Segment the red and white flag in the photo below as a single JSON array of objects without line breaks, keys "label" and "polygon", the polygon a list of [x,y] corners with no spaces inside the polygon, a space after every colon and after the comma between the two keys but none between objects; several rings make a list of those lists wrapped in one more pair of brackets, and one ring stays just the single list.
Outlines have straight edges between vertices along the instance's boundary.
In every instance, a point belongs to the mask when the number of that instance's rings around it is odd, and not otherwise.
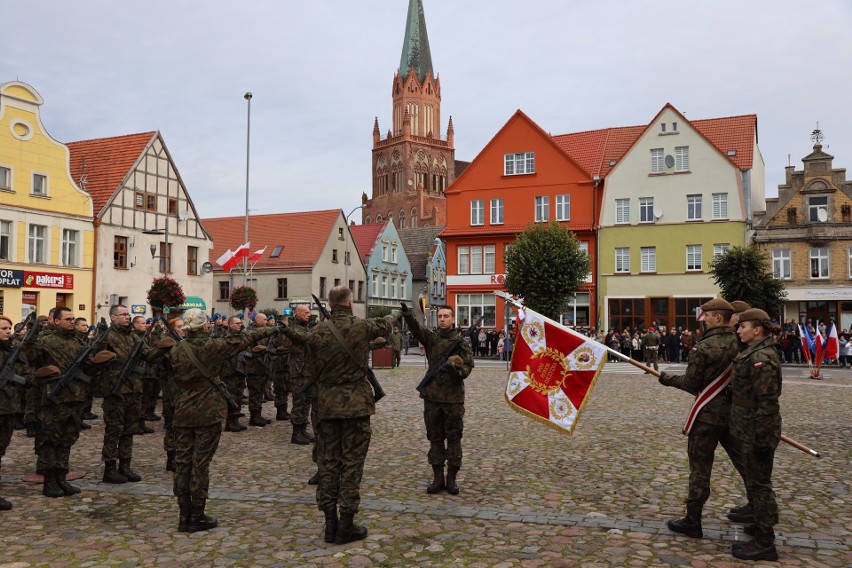
[{"label": "red and white flag", "polygon": [[799,331],[799,335],[801,343],[801,349],[805,362],[810,363],[811,361],[811,353],[806,332],[804,327],[800,324],[798,325]]},{"label": "red and white flag", "polygon": [[607,359],[606,348],[601,344],[523,306],[519,311],[518,330],[505,397],[511,408],[524,415],[566,434],[571,434]]},{"label": "red and white flag", "polygon": [[223,255],[219,257],[216,261],[219,266],[224,268],[227,263],[232,259],[234,255],[233,251],[229,248]]},{"label": "red and white flag", "polygon": [[248,257],[249,262],[250,261],[257,261],[261,258],[265,251],[267,247],[265,245],[263,248],[250,254]]},{"label": "red and white flag", "polygon": [[839,348],[839,338],[837,332],[836,326],[834,322],[829,322],[830,329],[826,331],[825,347],[825,351],[824,355],[825,359],[834,360],[838,358]]},{"label": "red and white flag", "polygon": [[241,259],[246,257],[249,255],[249,251],[250,243],[248,242],[241,245],[234,251],[232,257],[223,264],[219,264],[227,271],[228,271],[235,267]]}]

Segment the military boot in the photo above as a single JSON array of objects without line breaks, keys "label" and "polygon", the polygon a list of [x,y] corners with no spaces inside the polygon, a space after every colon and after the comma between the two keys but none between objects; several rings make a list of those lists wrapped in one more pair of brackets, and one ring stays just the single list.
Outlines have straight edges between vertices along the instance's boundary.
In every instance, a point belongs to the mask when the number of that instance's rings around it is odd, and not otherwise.
[{"label": "military boot", "polygon": [[85,412],[82,417],[83,420],[94,420],[99,418],[99,416],[93,413],[92,413],[90,409],[89,411]]},{"label": "military boot", "polygon": [[335,505],[324,510],[325,517],[324,536],[324,542],[329,543],[334,543],[335,540],[339,522],[337,510]]},{"label": "military boot", "polygon": [[43,495],[49,497],[54,498],[63,497],[65,494],[57,483],[56,475],[57,477],[56,469],[50,468],[45,471],[44,474]]},{"label": "military boot", "polygon": [[427,493],[432,494],[437,494],[446,488],[444,474],[444,465],[432,465],[433,473],[433,481],[427,488]]},{"label": "military boot", "polygon": [[747,503],[747,504],[730,509],[727,516],[730,521],[741,523],[754,523],[754,512],[751,503]]},{"label": "military boot", "polygon": [[67,478],[68,470],[62,469],[56,469],[56,480],[57,484],[63,492],[65,496],[75,495],[81,492],[80,488],[72,485],[67,482]]},{"label": "military boot", "polygon": [[191,511],[191,502],[192,504],[191,496],[183,496],[178,499],[179,505],[179,517],[178,532],[188,532],[188,528]]},{"label": "military boot", "polygon": [[30,438],[34,438],[36,436],[37,432],[37,428],[35,423],[26,423],[25,425],[26,433],[26,437]]},{"label": "military boot", "polygon": [[334,540],[335,544],[344,544],[359,540],[366,538],[368,531],[366,527],[354,524],[354,513],[347,513],[341,512],[337,529]]},{"label": "military boot", "polygon": [[239,417],[236,415],[229,415],[227,419],[226,424],[225,431],[230,432],[240,432],[246,430],[247,428],[246,426],[239,422]]},{"label": "military boot", "polygon": [[149,412],[143,417],[144,421],[160,421],[162,417],[153,412]]},{"label": "military boot", "polygon": [[206,516],[205,513],[206,499],[193,499],[190,508],[191,513],[187,525],[187,532],[193,533],[212,529],[218,527],[218,521],[214,518]]},{"label": "military boot", "polygon": [[748,523],[744,525],[743,530],[744,533],[750,536],[755,536],[756,532],[756,524],[754,523]]},{"label": "military boot", "polygon": [[671,531],[682,534],[692,538],[703,538],[703,533],[700,516],[699,517],[695,517],[688,515],[682,519],[667,521],[667,526]]},{"label": "military boot", "polygon": [[142,480],[142,477],[131,469],[131,458],[121,459],[119,465],[119,473],[125,477],[128,482],[138,482]]},{"label": "military boot", "polygon": [[774,561],[778,560],[778,554],[773,540],[767,539],[755,539],[740,546],[732,546],[732,555],[736,558],[744,560],[767,560]]},{"label": "military boot", "polygon": [[166,471],[176,472],[175,456],[176,452],[173,450],[168,450],[167,452]]},{"label": "military boot", "polygon": [[117,470],[115,460],[112,460],[105,462],[105,466],[102,481],[106,483],[117,484],[121,484],[125,483],[129,480]]},{"label": "military boot", "polygon": [[267,425],[267,423],[264,419],[259,412],[251,412],[251,416],[250,418],[249,425],[252,426],[263,427]]},{"label": "military boot", "polygon": [[147,434],[154,433],[154,429],[148,427],[144,419],[145,418],[140,418],[138,424],[138,428],[141,435]]},{"label": "military boot", "polygon": [[319,472],[317,471],[307,482],[308,485],[318,485],[319,483]]},{"label": "military boot", "polygon": [[291,439],[291,444],[303,445],[307,445],[311,444],[312,440],[308,435],[306,431],[307,425],[305,424],[298,425],[294,423]]},{"label": "military boot", "polygon": [[460,467],[449,466],[447,471],[446,484],[446,490],[448,494],[454,495],[458,495],[460,491],[458,486],[456,482],[456,477]]},{"label": "military boot", "polygon": [[[2,498],[0,498],[0,511],[7,511],[12,509],[14,505],[10,502]],[[332,541],[330,542],[333,542],[333,538],[332,536]],[[328,542],[330,541],[325,541]]]},{"label": "military boot", "polygon": [[285,406],[278,407],[276,413],[276,421],[288,421],[290,418],[286,404]]}]

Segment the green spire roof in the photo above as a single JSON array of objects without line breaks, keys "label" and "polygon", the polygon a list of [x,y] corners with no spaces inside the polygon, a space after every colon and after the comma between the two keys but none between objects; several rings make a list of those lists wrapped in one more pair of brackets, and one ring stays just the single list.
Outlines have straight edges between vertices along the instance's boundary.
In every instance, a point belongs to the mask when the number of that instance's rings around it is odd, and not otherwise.
[{"label": "green spire roof", "polygon": [[409,0],[409,4],[404,41],[399,70],[400,74],[404,79],[413,68],[421,84],[429,71],[434,76],[423,7],[422,0]]}]

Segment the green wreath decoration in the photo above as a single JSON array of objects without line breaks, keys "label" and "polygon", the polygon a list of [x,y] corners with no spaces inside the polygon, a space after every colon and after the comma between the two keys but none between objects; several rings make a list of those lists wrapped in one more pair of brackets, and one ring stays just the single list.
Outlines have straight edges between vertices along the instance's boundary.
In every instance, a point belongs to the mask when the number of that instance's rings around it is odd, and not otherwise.
[{"label": "green wreath decoration", "polygon": [[175,307],[182,305],[186,299],[185,295],[179,283],[172,278],[164,277],[154,279],[150,288],[147,293],[147,298],[148,302],[151,306],[156,308]]},{"label": "green wreath decoration", "polygon": [[251,310],[258,304],[258,298],[255,289],[247,286],[241,286],[235,288],[231,291],[229,303],[235,310]]}]

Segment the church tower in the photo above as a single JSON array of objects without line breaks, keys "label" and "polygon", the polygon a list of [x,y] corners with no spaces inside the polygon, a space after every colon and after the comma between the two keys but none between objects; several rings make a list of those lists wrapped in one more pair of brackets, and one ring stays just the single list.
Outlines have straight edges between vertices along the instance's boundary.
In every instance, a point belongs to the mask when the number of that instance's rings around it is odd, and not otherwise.
[{"label": "church tower", "polygon": [[441,121],[440,107],[441,97],[440,79],[436,77],[433,69],[422,0],[409,0],[407,20],[400,65],[393,78],[392,89],[393,110],[391,127],[383,139],[377,117],[373,126],[372,173],[372,197],[362,194],[362,222],[366,224],[382,222],[391,217],[398,228],[446,225],[446,202],[444,191],[455,179],[454,135],[452,117],[449,121],[445,138],[440,135]]}]

